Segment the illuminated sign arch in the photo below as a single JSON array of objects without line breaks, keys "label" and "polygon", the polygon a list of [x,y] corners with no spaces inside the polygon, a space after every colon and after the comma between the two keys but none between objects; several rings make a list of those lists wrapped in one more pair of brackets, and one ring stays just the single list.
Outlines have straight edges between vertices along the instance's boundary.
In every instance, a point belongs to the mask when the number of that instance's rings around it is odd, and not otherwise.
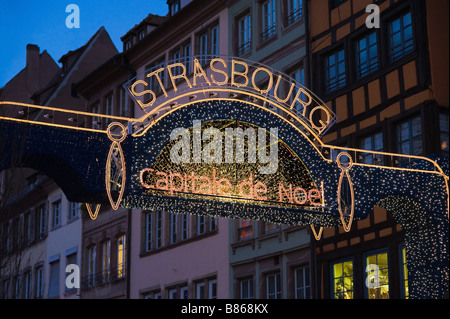
[{"label": "illuminated sign arch", "polygon": [[[156,67],[139,75],[125,85],[142,112],[138,118],[125,118],[22,103],[1,101],[0,126],[2,135],[0,169],[7,169],[14,149],[12,140],[24,145],[23,158],[35,154],[47,154],[25,165],[39,169],[45,166],[44,171],[51,176],[51,163],[61,163],[61,167],[72,167],[66,171],[52,172],[56,180],[63,181],[60,186],[71,201],[93,203],[87,205],[91,218],[96,219],[100,205],[110,204],[116,210],[119,206],[239,218],[260,219],[276,223],[312,225],[313,234],[319,240],[323,227],[342,225],[345,231],[351,230],[353,219],[364,219],[376,204],[383,206],[394,212],[403,228],[409,247],[427,241],[437,253],[430,256],[437,260],[432,267],[423,267],[420,257],[414,256],[418,264],[408,264],[408,268],[417,274],[412,280],[419,281],[421,277],[436,278],[432,294],[438,294],[449,285],[441,280],[448,275],[448,235],[449,191],[448,162],[422,157],[340,147],[324,144],[321,138],[336,120],[336,116],[323,102],[310,91],[283,74],[264,65],[233,57],[195,57],[191,59]],[[292,194],[288,183],[282,184],[281,192],[285,200],[293,200],[293,204],[261,202],[228,196],[225,200],[213,193],[209,197],[193,192],[184,197],[177,193],[182,184],[170,189],[161,181],[159,185],[165,193],[148,192],[155,181],[145,175],[151,173],[151,169],[166,175],[166,184],[172,179],[184,177],[185,188],[188,180],[186,172],[156,170],[157,158],[171,142],[170,133],[177,128],[193,128],[196,121],[201,121],[207,128],[219,121],[232,121],[268,131],[275,126],[278,130],[277,135],[285,150],[292,150],[283,160],[304,164],[305,170],[304,176],[314,182],[309,190],[302,184],[292,183]],[[88,121],[95,117],[105,118],[113,123],[106,129],[96,129],[77,126],[77,122]],[[268,182],[252,179],[253,191],[263,199]],[[189,181],[206,180],[212,176],[194,172]],[[419,238],[415,233],[416,226],[424,227],[425,236]],[[250,181],[250,173],[242,179],[236,179],[233,186]],[[425,296],[427,292],[416,287],[411,296]],[[165,87],[160,79],[164,72],[172,86]],[[231,179],[221,175],[223,192]],[[41,118],[28,116],[36,110],[45,115]],[[306,201],[322,205],[295,206]],[[426,227],[414,220],[414,216],[419,216]],[[413,204],[411,217],[405,209]],[[70,181],[64,181],[68,177],[77,176]],[[369,156],[372,160],[370,164],[365,161]],[[430,274],[439,268],[441,272]]]}]

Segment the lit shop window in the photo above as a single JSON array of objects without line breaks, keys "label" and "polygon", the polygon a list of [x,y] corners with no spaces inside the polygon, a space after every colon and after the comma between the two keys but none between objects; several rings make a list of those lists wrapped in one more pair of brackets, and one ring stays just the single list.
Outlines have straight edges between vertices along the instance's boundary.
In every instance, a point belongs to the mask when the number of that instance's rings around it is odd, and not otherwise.
[{"label": "lit shop window", "polygon": [[402,246],[401,253],[401,278],[402,296],[403,298],[407,299],[409,298],[409,294],[408,275],[407,263],[406,254],[406,248]]},{"label": "lit shop window", "polygon": [[117,239],[117,278],[124,278],[125,276],[125,260],[126,256],[125,254],[126,250],[125,246],[126,244],[125,242],[126,238],[124,234]]},{"label": "lit shop window", "polygon": [[345,262],[334,263],[332,270],[333,271],[332,278],[333,282],[332,283],[333,287],[332,296],[333,299],[353,299],[354,290],[353,285],[354,281],[353,268],[353,261],[343,261]]},{"label": "lit shop window", "polygon": [[386,252],[370,255],[366,257],[366,277],[367,297],[370,299],[389,299],[389,284],[388,253]]}]

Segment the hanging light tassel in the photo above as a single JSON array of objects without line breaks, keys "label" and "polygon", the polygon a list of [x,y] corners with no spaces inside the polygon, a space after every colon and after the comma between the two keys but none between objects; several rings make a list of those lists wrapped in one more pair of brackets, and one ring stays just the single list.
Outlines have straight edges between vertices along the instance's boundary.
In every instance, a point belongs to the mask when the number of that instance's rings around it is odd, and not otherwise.
[{"label": "hanging light tassel", "polygon": [[[341,171],[338,186],[337,194],[338,204],[338,208],[343,228],[345,232],[349,232],[351,228],[352,223],[354,216],[354,205],[355,207],[354,199],[355,199],[354,195],[354,191],[351,179],[349,172],[353,164],[351,156],[345,152],[341,152],[337,157],[336,162]],[[341,202],[341,194],[342,186],[344,179],[344,174],[347,179],[349,185],[351,201],[351,205],[349,219],[347,224],[343,216],[347,214],[348,207],[343,208]],[[340,160],[342,156],[346,156],[348,158],[348,162],[342,163]]]},{"label": "hanging light tassel", "polygon": [[[115,210],[117,210],[119,206],[123,196],[125,188],[126,174],[124,155],[122,148],[120,144],[126,137],[126,129],[120,122],[112,122],[107,129],[107,135],[112,142],[107,159],[105,175],[105,183],[106,189],[111,206]],[[120,193],[115,201],[112,195],[112,190],[116,190]],[[116,126],[121,128],[121,133],[113,133],[112,130]],[[112,168],[115,168],[114,176],[111,177]]]},{"label": "hanging light tassel", "polygon": [[101,205],[102,204],[98,204],[96,205],[94,213],[92,211],[91,205],[89,203],[85,203],[86,207],[91,219],[94,220],[97,218]]},{"label": "hanging light tassel", "polygon": [[319,229],[319,233],[317,234],[315,227],[312,223],[310,226],[314,236],[317,241],[320,240],[323,232],[323,228],[322,225]]}]

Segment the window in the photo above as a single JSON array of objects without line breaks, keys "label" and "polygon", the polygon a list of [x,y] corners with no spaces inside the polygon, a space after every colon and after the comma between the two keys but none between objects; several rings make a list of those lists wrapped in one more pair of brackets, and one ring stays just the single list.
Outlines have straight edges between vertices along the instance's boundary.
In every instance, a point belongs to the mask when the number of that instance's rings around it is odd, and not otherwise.
[{"label": "window", "polygon": [[140,31],[139,31],[138,35],[138,39],[139,41],[143,39],[145,37],[146,33],[145,34],[145,29]]},{"label": "window", "polygon": [[172,244],[176,243],[177,239],[177,217],[178,215],[174,213],[170,213],[170,243]]},{"label": "window", "polygon": [[60,266],[59,259],[50,263],[50,278],[49,285],[48,296],[51,297],[59,296],[59,282]]},{"label": "window", "polygon": [[211,299],[217,299],[217,280],[215,279],[208,281],[208,298]]},{"label": "window", "polygon": [[275,0],[269,0],[262,3],[262,30],[261,37],[262,41],[264,41],[274,36],[276,31],[276,4]]},{"label": "window", "polygon": [[211,32],[212,34],[211,53],[214,57],[215,56],[219,55],[219,26],[217,25],[213,27]]},{"label": "window", "polygon": [[215,24],[210,27],[205,29],[199,34],[197,39],[198,41],[198,53],[201,57],[200,56],[200,61],[201,65],[206,65],[208,60],[207,55],[219,55],[219,25]]},{"label": "window", "polygon": [[119,116],[122,117],[129,117],[128,110],[128,97],[126,91],[124,87],[120,87],[119,92]]},{"label": "window", "polygon": [[171,289],[169,289],[168,298],[171,299],[177,299],[178,297],[177,293],[177,289],[175,288]]},{"label": "window", "polygon": [[32,227],[31,212],[27,212],[24,216],[24,239],[26,245],[32,241]]},{"label": "window", "polygon": [[420,155],[423,153],[422,136],[422,127],[420,115],[402,122],[397,126],[397,152],[402,154],[413,155]]},{"label": "window", "polygon": [[162,297],[162,295],[160,289],[157,290],[143,293],[142,294],[142,299],[161,299]]},{"label": "window", "polygon": [[240,280],[239,284],[240,292],[240,299],[254,299],[253,288],[253,278],[248,278]]},{"label": "window", "polygon": [[[166,64],[164,58],[165,57],[163,57],[149,67],[152,73],[153,72],[159,69],[164,68],[163,70],[157,73],[157,74],[147,78],[148,80],[148,85],[150,89],[151,90],[157,95],[163,93],[163,90],[160,83],[159,84],[158,78],[158,76],[163,86],[165,86],[165,81],[166,75],[165,77],[166,72],[165,68]],[[146,99],[150,99],[150,94],[146,94]]]},{"label": "window", "polygon": [[280,299],[281,297],[281,289],[280,274],[276,273],[274,274],[267,275],[266,280],[266,298],[269,299]]},{"label": "window", "polygon": [[289,25],[301,19],[303,15],[303,0],[288,0],[287,3],[287,24]]},{"label": "window", "polygon": [[61,226],[61,200],[59,200],[52,203],[52,227],[55,228]]},{"label": "window", "polygon": [[43,298],[43,268],[44,267],[40,266],[36,269],[36,274],[35,279],[36,277],[35,294],[36,298],[39,299]]},{"label": "window", "polygon": [[103,282],[109,282],[110,278],[110,250],[111,244],[110,240],[106,240],[108,241],[103,242],[102,249],[102,276]]},{"label": "window", "polygon": [[205,57],[208,53],[208,34],[209,33],[205,32],[201,34],[199,38],[199,42],[200,48],[199,46],[199,51],[200,57],[201,55],[200,61],[202,65],[205,65],[207,61],[207,57]]},{"label": "window", "polygon": [[[305,85],[305,77],[304,70],[303,66],[299,67],[299,68],[295,69],[289,73],[289,76],[298,83],[302,84],[300,85]],[[295,106],[296,110],[303,114],[303,105],[304,104],[300,103],[297,99]],[[305,101],[307,101],[306,95],[303,93],[301,93],[300,98],[300,100]],[[289,104],[292,104],[294,100],[295,96],[294,94],[290,94],[290,99]]]},{"label": "window", "polygon": [[205,284],[204,282],[200,282],[196,284],[196,299],[204,299],[205,297]]},{"label": "window", "polygon": [[401,58],[409,53],[414,50],[413,32],[412,25],[411,14],[412,13],[408,12],[389,23],[389,56],[391,63]]},{"label": "window", "polygon": [[24,289],[23,294],[24,292],[23,298],[26,299],[31,299],[31,282],[32,278],[31,275],[31,271],[27,271],[24,275]]},{"label": "window", "polygon": [[169,7],[170,11],[170,15],[172,15],[176,13],[180,10],[180,0],[177,0],[170,3]]},{"label": "window", "polygon": [[184,240],[188,239],[189,233],[189,215],[187,214],[182,214],[181,217],[182,228],[181,231],[181,239]]},{"label": "window", "polygon": [[78,212],[80,205],[80,203],[73,202],[69,202],[69,211],[68,218],[69,220],[73,220],[77,218],[78,218]]},{"label": "window", "polygon": [[160,211],[156,213],[156,248],[160,248],[162,245],[162,214]]},{"label": "window", "polygon": [[[105,114],[111,116],[112,116],[114,111],[113,96],[114,95],[110,94],[105,97]],[[112,119],[110,118],[106,118],[106,125],[109,125],[112,121]]]},{"label": "window", "polygon": [[184,286],[180,288],[180,299],[188,299],[188,286]]},{"label": "window", "polygon": [[440,140],[441,150],[444,155],[448,156],[449,154],[449,116],[448,112],[442,112],[439,114],[440,132]]},{"label": "window", "polygon": [[96,246],[91,246],[88,250],[88,287],[94,287],[95,285],[95,275],[96,251]]},{"label": "window", "polygon": [[354,278],[353,271],[353,261],[345,261],[343,262],[335,263],[332,268],[332,299],[353,299],[354,288],[353,287]]},{"label": "window", "polygon": [[47,231],[47,219],[46,217],[47,213],[45,207],[45,205],[42,205],[37,208],[36,213],[36,230],[37,238],[40,239],[44,238],[45,235]]},{"label": "window", "polygon": [[326,56],[325,61],[325,89],[328,93],[336,90],[345,86],[346,85],[345,64],[345,56],[344,51],[345,50],[341,49]]},{"label": "window", "polygon": [[[367,297],[370,299],[389,299],[389,284],[388,253],[386,252],[370,255],[366,257],[366,277],[367,283],[372,283],[373,285],[365,285],[370,287],[367,288]],[[369,270],[367,273],[367,268]]]},{"label": "window", "polygon": [[2,285],[3,289],[3,299],[9,299],[9,280],[7,279],[5,280],[4,280]]},{"label": "window", "polygon": [[[100,117],[94,116],[92,118],[92,128],[95,129],[100,129],[101,127],[101,121]],[[96,114],[100,114],[100,111],[99,102],[95,102],[91,107],[91,113]]]},{"label": "window", "polygon": [[[172,53],[172,54],[173,63],[179,63],[181,62],[180,57],[181,59],[181,53],[180,49],[179,49]],[[178,66],[173,68],[172,73],[174,76],[182,74],[181,73],[181,67]],[[179,80],[178,78],[177,80]]]},{"label": "window", "polygon": [[202,215],[198,215],[200,216],[197,216],[197,235],[201,235],[201,234],[205,233],[206,229],[205,230],[205,225],[206,217]]},{"label": "window", "polygon": [[20,299],[21,297],[21,277],[18,275],[14,277],[14,298],[16,299]]},{"label": "window", "polygon": [[269,222],[265,222],[264,225],[264,230],[265,234],[274,233],[272,232],[277,232],[279,229],[279,225],[274,223]]},{"label": "window", "polygon": [[152,237],[153,233],[152,232],[152,228],[153,214],[150,212],[149,212],[145,214],[145,244],[144,248],[145,252],[147,252],[151,251],[152,247]]},{"label": "window", "polygon": [[356,69],[357,77],[360,78],[365,76],[377,70],[378,68],[378,63],[377,40],[377,36],[376,32],[372,32],[372,33],[364,37],[356,42]]},{"label": "window", "polygon": [[250,51],[251,47],[251,15],[248,13],[238,20],[238,47],[237,51],[238,55],[242,55]]},{"label": "window", "polygon": [[253,237],[253,221],[251,220],[247,220],[241,219],[239,221],[238,236],[239,240],[243,240],[248,239]]},{"label": "window", "polygon": [[[75,249],[74,249],[67,255],[66,256],[66,266],[72,264],[77,264],[77,254]],[[71,288],[68,288],[66,284],[65,287],[65,291],[67,292],[76,290],[76,288],[75,287]],[[67,276],[66,277],[67,279]]]},{"label": "window", "polygon": [[[382,152],[383,150],[383,136],[381,131],[377,133],[369,136],[362,139],[361,142],[361,148],[365,150],[369,150]],[[382,164],[383,162],[383,156],[366,153],[363,153],[360,159],[361,163],[370,164]]]},{"label": "window", "polygon": [[310,286],[309,267],[307,266],[303,266],[301,267],[295,268],[294,273],[294,293],[295,299],[309,299],[310,297]]},{"label": "window", "polygon": [[218,225],[217,223],[218,221],[216,217],[209,217],[210,219],[210,231],[212,231],[216,230]]},{"label": "window", "polygon": [[186,73],[189,74],[192,72],[190,58],[192,54],[192,50],[191,43],[186,43],[183,48],[184,54],[184,64],[186,68]]},{"label": "window", "polygon": [[401,275],[400,279],[402,291],[402,297],[408,300],[409,296],[408,273],[407,265],[406,252],[406,248],[403,246],[401,249],[401,262],[400,260],[401,268]]},{"label": "window", "polygon": [[117,239],[117,278],[124,278],[125,276],[125,270],[126,250],[126,244],[125,242],[126,238],[124,234]]}]

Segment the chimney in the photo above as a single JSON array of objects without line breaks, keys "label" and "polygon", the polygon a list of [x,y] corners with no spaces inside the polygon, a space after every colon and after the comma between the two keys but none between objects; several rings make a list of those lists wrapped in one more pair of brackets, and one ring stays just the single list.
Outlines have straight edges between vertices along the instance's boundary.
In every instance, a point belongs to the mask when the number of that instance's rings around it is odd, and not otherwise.
[{"label": "chimney", "polygon": [[39,89],[39,64],[40,50],[38,46],[34,44],[27,44],[26,58],[27,82],[27,86],[30,97],[34,93]]}]

